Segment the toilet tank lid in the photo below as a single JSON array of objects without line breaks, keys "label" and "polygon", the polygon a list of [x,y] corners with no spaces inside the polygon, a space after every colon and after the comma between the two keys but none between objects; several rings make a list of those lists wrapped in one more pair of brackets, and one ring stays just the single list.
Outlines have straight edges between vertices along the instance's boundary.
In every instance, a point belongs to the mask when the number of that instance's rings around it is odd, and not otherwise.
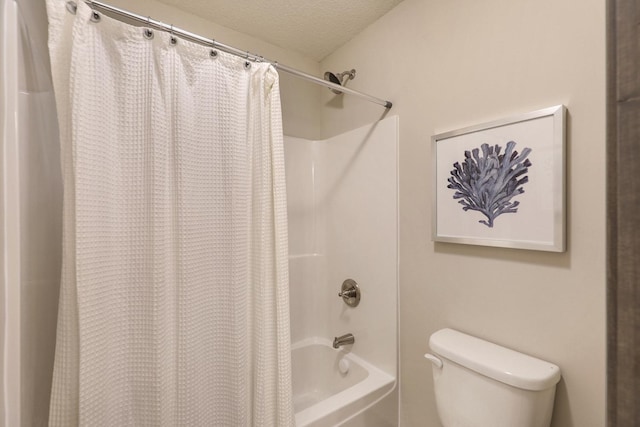
[{"label": "toilet tank lid", "polygon": [[467,368],[491,378],[518,388],[535,391],[544,390],[554,386],[559,380],[561,376],[559,367],[553,364],[498,345],[451,329],[446,328],[438,331],[431,335],[429,342],[431,350],[441,356]]}]

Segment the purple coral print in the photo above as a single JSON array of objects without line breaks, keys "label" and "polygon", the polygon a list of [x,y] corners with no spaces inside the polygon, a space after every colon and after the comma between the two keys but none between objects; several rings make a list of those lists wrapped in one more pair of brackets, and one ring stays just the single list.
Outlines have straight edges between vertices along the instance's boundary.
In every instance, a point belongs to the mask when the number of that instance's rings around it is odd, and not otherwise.
[{"label": "purple coral print", "polygon": [[499,215],[506,213],[517,213],[519,201],[511,201],[515,196],[524,193],[523,185],[528,182],[527,170],[532,164],[528,157],[532,150],[525,147],[520,155],[515,149],[516,142],[508,141],[504,154],[500,154],[502,147],[496,144],[492,147],[485,143],[480,147],[464,153],[465,158],[462,164],[455,162],[450,173],[448,188],[455,190],[453,199],[458,201],[465,212],[471,210],[481,212],[487,219],[478,221],[488,227],[493,228],[494,222]]}]

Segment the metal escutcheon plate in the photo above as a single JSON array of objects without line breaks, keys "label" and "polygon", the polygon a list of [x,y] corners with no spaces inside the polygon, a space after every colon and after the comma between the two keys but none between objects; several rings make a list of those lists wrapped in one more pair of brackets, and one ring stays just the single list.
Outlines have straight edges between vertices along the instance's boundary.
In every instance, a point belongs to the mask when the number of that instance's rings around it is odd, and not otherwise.
[{"label": "metal escutcheon plate", "polygon": [[337,295],[342,298],[345,303],[346,304],[351,307],[355,307],[359,304],[361,297],[361,293],[358,284],[352,279],[346,279],[343,283],[341,287],[341,292]]}]

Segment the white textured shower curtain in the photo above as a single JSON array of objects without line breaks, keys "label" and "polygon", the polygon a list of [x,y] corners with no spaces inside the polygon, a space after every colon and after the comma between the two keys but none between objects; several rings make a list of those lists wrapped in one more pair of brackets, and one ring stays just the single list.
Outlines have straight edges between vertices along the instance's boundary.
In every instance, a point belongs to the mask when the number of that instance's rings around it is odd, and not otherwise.
[{"label": "white textured shower curtain", "polygon": [[63,269],[50,422],[51,426],[292,426],[286,214],[283,149],[277,72],[270,65],[253,63],[247,68],[244,60],[221,52],[212,57],[210,49],[180,40],[172,45],[169,34],[155,31],[153,39],[146,39],[142,29],[102,16],[99,22],[91,21],[91,10],[80,0],[76,15],[68,11],[63,0],[47,0],[50,23],[50,47],[61,134],[64,189]]}]

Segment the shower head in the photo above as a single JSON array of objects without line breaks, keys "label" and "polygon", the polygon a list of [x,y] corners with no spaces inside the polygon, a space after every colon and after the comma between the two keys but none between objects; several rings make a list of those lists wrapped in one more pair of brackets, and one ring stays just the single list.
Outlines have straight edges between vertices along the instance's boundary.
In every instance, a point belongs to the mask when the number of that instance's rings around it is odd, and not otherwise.
[{"label": "shower head", "polygon": [[[356,70],[352,68],[352,70],[341,72],[343,73],[335,73],[328,71],[324,73],[324,79],[330,82],[341,86],[345,86],[348,81],[355,78]],[[336,89],[329,88],[334,94],[341,94],[342,92]]]}]

